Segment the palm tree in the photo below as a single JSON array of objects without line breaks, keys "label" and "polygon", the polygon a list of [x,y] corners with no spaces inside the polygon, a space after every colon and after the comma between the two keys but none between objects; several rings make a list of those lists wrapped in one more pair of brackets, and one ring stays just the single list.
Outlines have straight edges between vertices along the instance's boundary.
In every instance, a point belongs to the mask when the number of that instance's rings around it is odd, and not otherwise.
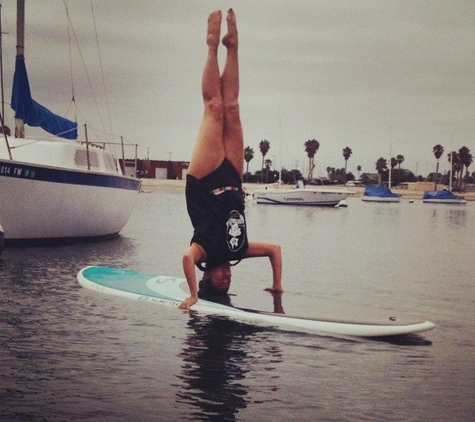
[{"label": "palm tree", "polygon": [[382,182],[382,174],[387,168],[387,160],[382,157],[380,158],[379,158],[375,164],[375,167],[379,175],[379,183],[381,186]]},{"label": "palm tree", "polygon": [[[444,147],[439,144],[438,144],[433,147],[433,152],[435,156],[437,161],[436,170],[435,181],[435,185],[434,189],[436,192],[437,188],[437,185],[439,169],[439,160],[442,155],[444,152]],[[449,160],[450,162],[450,158],[449,156]]]},{"label": "palm tree", "polygon": [[342,152],[345,160],[345,166],[344,171],[345,175],[344,180],[346,182],[347,164],[347,162],[350,157],[352,153],[352,152],[351,148],[347,147],[345,147]]},{"label": "palm tree", "polygon": [[329,179],[332,183],[335,179],[335,170],[337,169],[331,167],[327,167],[328,180]]},{"label": "palm tree", "polygon": [[458,153],[456,151],[452,151],[452,152],[448,154],[448,160],[451,164],[451,168],[450,175],[449,184],[451,185],[453,180],[454,182],[458,177],[458,176],[460,169],[460,161]]},{"label": "palm tree", "polygon": [[264,161],[265,157],[268,152],[270,148],[270,144],[269,141],[265,140],[261,140],[259,144],[259,148],[262,155],[262,164],[261,168],[264,169]]},{"label": "palm tree", "polygon": [[249,163],[254,157],[254,151],[250,146],[246,146],[244,150],[244,159],[246,162],[246,172],[248,175],[249,171]]},{"label": "palm tree", "polygon": [[399,170],[401,168],[401,164],[403,163],[405,159],[403,155],[397,155],[396,158],[398,165]]},{"label": "palm tree", "polygon": [[473,157],[469,149],[465,146],[463,146],[463,147],[459,149],[458,155],[460,163],[460,172],[459,185],[459,189],[463,188],[462,187],[463,178],[463,174],[464,166],[468,172],[468,167],[470,166],[473,161]]},{"label": "palm tree", "polygon": [[268,152],[270,148],[270,145],[269,141],[265,140],[261,140],[259,144],[259,148],[262,155],[262,164],[261,168],[262,172],[261,173],[263,178],[264,174],[264,163],[265,157]]},{"label": "palm tree", "polygon": [[305,142],[304,147],[305,145],[305,151],[307,154],[308,159],[309,157],[309,168],[308,177],[310,180],[313,176],[314,162],[314,157],[318,150],[320,145],[318,141],[314,139]]}]

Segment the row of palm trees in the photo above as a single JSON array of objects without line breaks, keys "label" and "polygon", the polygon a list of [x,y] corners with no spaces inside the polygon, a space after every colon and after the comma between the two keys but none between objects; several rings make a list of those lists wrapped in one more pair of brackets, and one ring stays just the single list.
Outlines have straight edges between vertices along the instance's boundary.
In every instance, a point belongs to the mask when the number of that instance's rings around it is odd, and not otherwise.
[{"label": "row of palm trees", "polygon": [[[320,143],[316,139],[307,140],[304,144],[305,151],[309,160],[309,166],[308,164],[309,171],[307,177],[309,179],[313,178],[313,171],[315,167],[314,158],[319,149]],[[267,159],[266,161],[265,157],[270,149],[270,142],[267,140],[262,140],[259,144],[259,149],[262,155],[262,169],[269,168],[272,162]],[[254,150],[250,146],[246,146],[244,150],[244,158],[246,162],[246,172],[249,173],[249,163],[254,157]],[[353,151],[348,147],[343,148],[343,156],[345,160],[345,174],[347,167],[347,162],[351,155]],[[361,166],[359,166],[359,171],[361,170]]]},{"label": "row of palm trees", "polygon": [[[448,161],[452,164],[451,167],[452,178],[457,181],[457,189],[461,191],[464,178],[464,169],[468,174],[468,168],[473,161],[473,157],[469,150],[466,146],[462,146],[457,153],[457,151],[453,151],[448,154]],[[437,161],[435,174],[434,175],[434,190],[437,190],[437,187],[440,176],[439,172],[440,160],[444,152],[444,146],[438,144],[433,147],[433,153]],[[382,157],[375,162],[375,168],[380,176],[383,172],[388,169],[388,161]],[[400,170],[400,166],[404,160],[404,156],[398,154],[398,156],[391,158],[391,169],[396,168],[396,164]]]},{"label": "row of palm trees", "polygon": [[[473,157],[468,148],[464,146],[457,151],[453,151],[448,154],[448,160],[452,165],[452,172],[453,176],[458,182],[458,188],[460,188],[464,177],[464,170],[468,172],[468,168],[473,161]],[[309,139],[304,144],[305,151],[309,160],[308,166],[309,170],[307,177],[309,179],[313,178],[313,171],[315,167],[314,158],[320,147],[320,143],[315,139]],[[267,139],[259,142],[259,149],[262,155],[262,170],[269,169],[272,161],[265,158],[270,149],[270,143]],[[433,147],[433,153],[437,161],[435,176],[435,191],[437,188],[440,159],[444,152],[444,147],[438,144]],[[254,149],[247,145],[244,150],[244,158],[247,164],[246,172],[249,173],[249,163],[254,157]],[[375,166],[376,171],[381,175],[384,171],[388,169],[388,161],[382,157],[376,161]],[[406,157],[400,154],[395,157],[391,157],[390,164],[392,170],[396,167],[400,168]],[[347,163],[352,154],[351,147],[346,147],[341,151],[345,161],[344,174],[347,175]],[[358,173],[361,172],[362,167],[358,165],[357,169]]]},{"label": "row of palm trees", "polygon": [[[378,173],[382,173],[384,170],[388,169],[388,163],[386,159],[382,157],[376,161],[375,165],[375,169],[376,169]],[[400,170],[400,165],[404,162],[405,158],[403,155],[398,155],[395,157],[391,157],[391,164],[390,162],[391,169],[394,169],[397,165]]]},{"label": "row of palm trees", "polygon": [[[462,189],[462,185],[464,178],[464,169],[468,174],[468,169],[473,161],[473,157],[469,149],[465,146],[462,146],[457,153],[457,151],[453,151],[447,154],[449,163],[451,163],[451,170],[452,176],[457,182],[457,186],[460,191]],[[439,167],[440,159],[444,152],[444,146],[438,144],[433,147],[433,153],[437,161],[435,176],[434,178],[435,188],[436,191],[439,177]]]}]

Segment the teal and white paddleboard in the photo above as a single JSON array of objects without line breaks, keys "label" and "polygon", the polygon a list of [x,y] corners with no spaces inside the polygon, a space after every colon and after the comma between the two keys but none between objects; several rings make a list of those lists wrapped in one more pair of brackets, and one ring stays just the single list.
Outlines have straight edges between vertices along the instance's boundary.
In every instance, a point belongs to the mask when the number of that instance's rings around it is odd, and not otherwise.
[{"label": "teal and white paddleboard", "polygon": [[[361,321],[315,318],[268,312],[229,306],[205,300],[199,299],[197,304],[192,306],[193,310],[204,313],[227,316],[231,318],[254,323],[275,326],[281,329],[348,336],[377,337],[401,335],[422,332],[433,329],[435,325],[429,321],[403,321],[394,316],[390,316],[372,321]],[[186,279],[180,278],[148,274],[133,270],[98,266],[88,266],[79,271],[77,278],[80,285],[89,289],[104,293],[138,300],[142,300],[177,307],[189,294]]]}]

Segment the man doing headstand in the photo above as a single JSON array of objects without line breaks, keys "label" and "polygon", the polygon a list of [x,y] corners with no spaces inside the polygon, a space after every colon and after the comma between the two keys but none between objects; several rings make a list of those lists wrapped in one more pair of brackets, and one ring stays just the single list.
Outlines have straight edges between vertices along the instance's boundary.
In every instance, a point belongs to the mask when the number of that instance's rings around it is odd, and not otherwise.
[{"label": "man doing headstand", "polygon": [[242,259],[256,257],[268,257],[272,268],[273,280],[272,286],[264,290],[278,293],[283,292],[281,282],[282,264],[281,249],[279,245],[261,242],[249,242],[247,238],[242,185],[242,175],[244,163],[244,153],[243,132],[240,120],[238,98],[239,90],[238,47],[238,36],[234,11],[230,9],[227,16],[228,33],[223,37],[222,43],[227,49],[227,56],[222,76],[219,72],[217,53],[220,40],[221,11],[211,13],[208,19],[207,41],[208,53],[202,80],[202,92],[204,103],[204,115],[188,170],[186,190],[187,209],[194,229],[193,237],[189,247],[182,257],[183,268],[191,295],[180,304],[180,309],[188,309],[198,301],[198,289],[195,271],[195,265],[204,271],[203,278],[200,282],[200,289],[216,294],[228,292],[231,281],[231,262],[237,263]]}]

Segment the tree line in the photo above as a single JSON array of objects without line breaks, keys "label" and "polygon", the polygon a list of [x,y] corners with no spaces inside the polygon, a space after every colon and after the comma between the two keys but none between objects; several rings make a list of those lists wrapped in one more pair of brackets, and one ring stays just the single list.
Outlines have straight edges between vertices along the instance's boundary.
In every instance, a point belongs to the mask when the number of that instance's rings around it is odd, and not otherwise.
[{"label": "tree line", "polygon": [[342,154],[344,161],[344,168],[326,167],[327,177],[324,181],[315,180],[313,172],[315,167],[314,160],[321,143],[315,139],[310,139],[303,144],[308,160],[308,172],[304,177],[298,169],[287,170],[282,168],[280,172],[271,169],[273,161],[265,158],[271,148],[269,140],[259,141],[259,148],[262,158],[261,169],[252,174],[249,171],[249,164],[255,155],[254,149],[247,145],[244,150],[244,159],[246,163],[245,181],[270,183],[278,181],[279,175],[283,183],[294,183],[300,179],[304,179],[309,183],[317,184],[324,183],[341,184],[358,179],[365,184],[381,184],[389,181],[390,173],[392,186],[405,182],[428,181],[434,182],[436,191],[438,184],[451,185],[457,190],[462,191],[467,183],[474,183],[475,171],[470,175],[469,168],[473,161],[473,157],[469,149],[465,145],[457,151],[452,151],[446,155],[451,166],[450,175],[439,173],[440,158],[444,155],[444,147],[439,144],[435,145],[432,150],[436,160],[436,171],[429,174],[426,178],[414,175],[411,171],[401,168],[401,164],[405,161],[405,157],[400,154],[390,158],[389,162],[382,156],[375,161],[376,179],[374,173],[361,173],[362,167],[358,164],[356,177],[351,172],[347,172],[347,165],[353,151],[348,146],[342,149]]}]

